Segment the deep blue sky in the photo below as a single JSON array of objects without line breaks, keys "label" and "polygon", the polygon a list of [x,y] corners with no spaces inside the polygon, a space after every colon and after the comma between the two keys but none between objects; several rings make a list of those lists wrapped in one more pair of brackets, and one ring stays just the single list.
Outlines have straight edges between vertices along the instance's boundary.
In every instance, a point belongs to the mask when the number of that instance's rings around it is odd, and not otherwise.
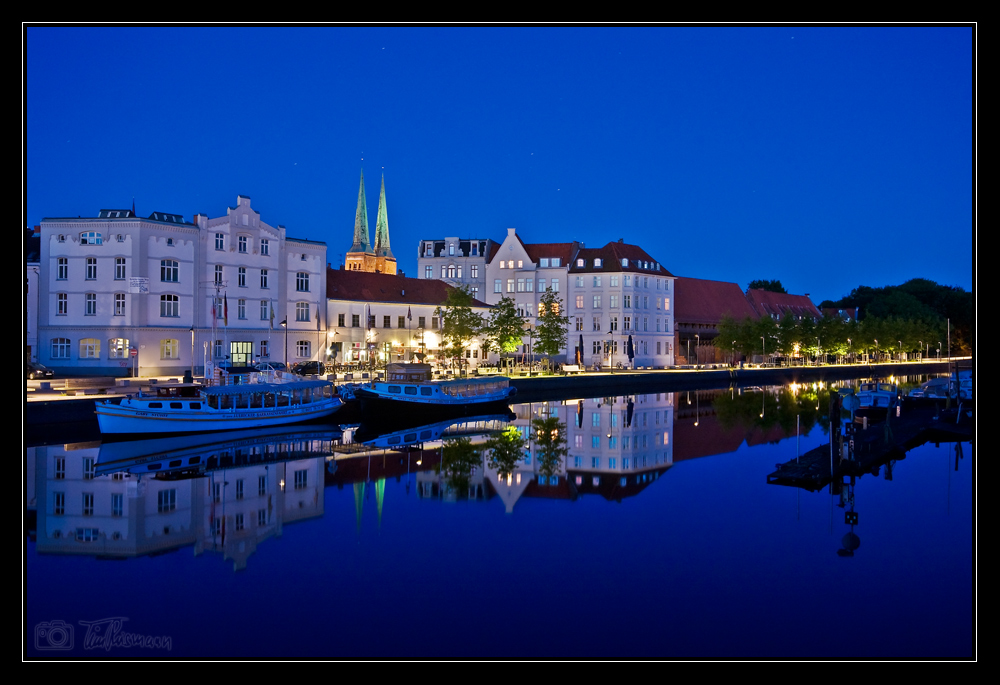
[{"label": "deep blue sky", "polygon": [[590,247],[620,238],[640,245],[675,275],[748,283],[752,278],[780,279],[790,292],[811,294],[815,301],[840,298],[858,285],[887,286],[918,276],[971,290],[973,274],[973,31],[968,27],[584,28],[36,28],[25,31],[25,222],[35,226],[44,216],[94,216],[99,208],[132,206],[144,217],[154,211],[219,216],[244,193],[268,223],[286,225],[290,236],[327,241],[331,263],[350,246],[360,170],[365,167],[370,223],[374,227],[380,175],[385,172],[391,245],[405,272],[416,276],[417,240],[448,235],[501,239],[512,225],[527,242],[582,240]]}]

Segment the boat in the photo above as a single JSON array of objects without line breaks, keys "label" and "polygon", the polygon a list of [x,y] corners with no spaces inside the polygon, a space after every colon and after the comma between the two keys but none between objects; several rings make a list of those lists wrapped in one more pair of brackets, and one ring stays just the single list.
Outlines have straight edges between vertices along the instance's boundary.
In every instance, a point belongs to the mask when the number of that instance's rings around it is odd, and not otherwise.
[{"label": "boat", "polygon": [[855,411],[855,416],[866,416],[872,419],[879,419],[884,418],[891,408],[896,407],[899,401],[899,393],[897,384],[882,380],[861,383],[857,396],[859,408]]},{"label": "boat", "polygon": [[291,424],[329,416],[344,405],[331,382],[323,380],[305,380],[283,374],[266,374],[254,373],[245,378],[246,382],[222,385],[204,385],[193,383],[174,383],[159,385],[151,392],[142,392],[96,403],[96,411],[101,433],[105,435],[126,434],[180,433],[242,429]]},{"label": "boat", "polygon": [[418,414],[449,409],[462,414],[484,414],[483,407],[493,403],[506,403],[516,392],[516,388],[510,387],[509,378],[501,376],[490,376],[432,381],[431,365],[420,363],[405,364],[388,364],[384,378],[355,389],[353,395],[360,401],[363,413],[377,412],[381,415],[393,415],[385,412],[401,411]]},{"label": "boat", "polygon": [[949,396],[949,391],[951,384],[950,378],[942,377],[929,380],[923,383],[917,388],[911,389],[907,396],[913,398],[945,398]]}]

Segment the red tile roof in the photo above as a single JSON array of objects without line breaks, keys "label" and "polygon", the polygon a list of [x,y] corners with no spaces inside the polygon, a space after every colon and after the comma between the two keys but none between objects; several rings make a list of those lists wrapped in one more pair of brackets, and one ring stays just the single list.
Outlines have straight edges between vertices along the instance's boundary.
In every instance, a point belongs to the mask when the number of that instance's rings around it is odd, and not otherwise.
[{"label": "red tile roof", "polygon": [[[350,300],[374,303],[378,302],[435,305],[444,303],[452,287],[440,280],[407,278],[396,275],[353,271],[327,268],[327,299]],[[486,303],[473,299],[473,306],[488,307]]]},{"label": "red tile roof", "polygon": [[748,302],[739,284],[683,277],[675,278],[674,314],[676,323],[718,324],[726,314],[738,320],[748,317],[757,318],[756,312]]},{"label": "red tile roof", "polygon": [[794,295],[754,289],[748,289],[746,295],[747,299],[761,317],[767,316],[780,319],[789,312],[794,316],[799,317],[808,316],[815,319],[819,319],[823,316],[807,295]]},{"label": "red tile roof", "polygon": [[[602,247],[596,248],[581,248],[573,258],[574,262],[570,263],[570,272],[574,273],[599,272],[622,272],[647,273],[652,275],[673,276],[661,263],[658,271],[654,266],[657,262],[639,246],[618,242],[611,242]],[[602,267],[593,267],[595,258],[602,258]],[[580,259],[584,259],[584,267],[578,267],[575,262]],[[622,259],[628,259],[628,267],[622,266]]]}]

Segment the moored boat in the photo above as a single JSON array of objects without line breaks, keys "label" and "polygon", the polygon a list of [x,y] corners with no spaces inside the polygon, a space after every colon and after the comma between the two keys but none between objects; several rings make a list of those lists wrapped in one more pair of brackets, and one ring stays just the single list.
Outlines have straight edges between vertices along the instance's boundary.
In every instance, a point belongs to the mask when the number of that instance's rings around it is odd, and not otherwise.
[{"label": "moored boat", "polygon": [[155,392],[130,395],[124,398],[108,400],[95,404],[101,434],[141,434],[216,431],[292,424],[331,415],[343,405],[331,382],[320,380],[284,380],[262,375],[252,375],[249,382],[231,385],[205,386],[192,383],[180,383],[157,386]]},{"label": "moored boat", "polygon": [[354,396],[361,401],[363,412],[406,411],[452,409],[461,412],[483,413],[482,406],[494,403],[505,403],[516,393],[516,389],[510,386],[508,377],[496,376],[451,379],[436,381],[431,379],[431,367],[426,364],[391,364],[387,367],[385,380],[374,381],[366,386],[355,389]]},{"label": "moored boat", "polygon": [[855,416],[866,416],[872,419],[883,419],[890,410],[898,405],[899,398],[898,385],[887,381],[862,382],[857,395],[859,407],[855,412]]}]

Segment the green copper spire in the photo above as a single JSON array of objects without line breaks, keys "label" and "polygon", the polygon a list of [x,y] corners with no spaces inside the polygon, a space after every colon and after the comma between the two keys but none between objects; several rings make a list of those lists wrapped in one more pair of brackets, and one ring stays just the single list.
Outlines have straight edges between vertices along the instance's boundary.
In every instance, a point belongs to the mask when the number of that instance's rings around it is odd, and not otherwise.
[{"label": "green copper spire", "polygon": [[374,248],[376,255],[381,257],[394,258],[390,248],[390,243],[389,239],[387,213],[385,195],[384,174],[382,178],[377,218]]},{"label": "green copper spire", "polygon": [[368,225],[367,208],[364,185],[363,168],[361,172],[361,177],[355,221],[353,243],[349,251],[353,253],[360,252],[371,252],[368,236]]}]

